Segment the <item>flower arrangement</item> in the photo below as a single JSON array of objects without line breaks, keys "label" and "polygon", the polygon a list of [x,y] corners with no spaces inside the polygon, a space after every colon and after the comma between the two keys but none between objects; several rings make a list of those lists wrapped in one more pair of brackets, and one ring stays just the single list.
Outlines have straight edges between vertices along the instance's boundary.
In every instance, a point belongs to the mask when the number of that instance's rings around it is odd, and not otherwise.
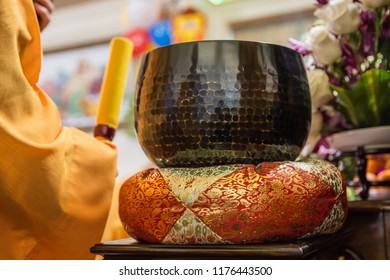
[{"label": "flower arrangement", "polygon": [[312,98],[312,128],[307,142],[312,150],[321,137],[343,130],[385,125],[390,125],[390,21],[390,0],[316,0],[316,9],[314,14],[318,19],[307,33],[305,39],[301,41],[290,39],[291,47],[301,53],[307,66],[307,71]]}]

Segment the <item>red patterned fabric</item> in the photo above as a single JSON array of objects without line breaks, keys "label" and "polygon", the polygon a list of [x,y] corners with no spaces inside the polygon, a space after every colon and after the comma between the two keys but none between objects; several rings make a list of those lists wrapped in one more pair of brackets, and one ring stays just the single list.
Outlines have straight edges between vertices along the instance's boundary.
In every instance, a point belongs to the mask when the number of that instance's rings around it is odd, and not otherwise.
[{"label": "red patterned fabric", "polygon": [[121,194],[119,198],[119,202],[121,211],[131,218],[131,225],[128,223],[125,224],[125,230],[132,236],[138,237],[146,241],[154,243],[158,243],[162,241],[170,229],[186,209],[184,205],[174,196],[159,173],[154,170],[150,169],[139,173],[128,180],[125,187],[121,189]]},{"label": "red patterned fabric", "polygon": [[320,160],[302,162],[263,163],[258,166],[250,165],[239,165],[202,168],[151,169],[138,173],[123,184],[120,194],[119,213],[123,224],[130,235],[137,239],[153,243],[260,243],[274,241],[287,241],[303,237],[335,232],[343,225],[347,212],[347,202],[345,189],[340,172],[330,163]]}]

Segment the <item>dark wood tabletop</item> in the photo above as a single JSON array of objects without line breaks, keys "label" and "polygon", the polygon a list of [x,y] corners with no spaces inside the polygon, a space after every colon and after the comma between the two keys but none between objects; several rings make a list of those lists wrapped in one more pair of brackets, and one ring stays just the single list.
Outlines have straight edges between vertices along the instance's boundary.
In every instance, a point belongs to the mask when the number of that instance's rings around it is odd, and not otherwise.
[{"label": "dark wood tabletop", "polygon": [[339,255],[338,246],[348,235],[348,230],[342,230],[335,234],[318,237],[299,240],[293,242],[260,244],[234,245],[175,245],[153,244],[146,244],[140,243],[131,238],[118,240],[97,244],[90,249],[92,253],[103,256],[106,259],[203,259],[336,259]]},{"label": "dark wood tabletop", "polygon": [[357,201],[349,202],[349,208],[348,217],[345,226],[351,230],[350,236],[345,240],[344,247],[362,259],[371,260],[386,260],[390,259],[390,200],[364,200],[362,201]]}]

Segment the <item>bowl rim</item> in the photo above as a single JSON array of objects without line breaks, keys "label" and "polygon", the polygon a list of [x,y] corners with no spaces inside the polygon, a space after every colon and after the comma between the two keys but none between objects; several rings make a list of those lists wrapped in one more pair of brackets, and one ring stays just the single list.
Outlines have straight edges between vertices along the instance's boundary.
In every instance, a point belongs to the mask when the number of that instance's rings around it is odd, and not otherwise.
[{"label": "bowl rim", "polygon": [[299,56],[301,56],[302,55],[295,50],[289,47],[282,45],[274,43],[263,41],[248,40],[228,39],[207,39],[205,40],[200,40],[184,42],[174,43],[164,46],[160,46],[148,51],[143,54],[143,57],[145,57],[152,53],[160,51],[163,49],[170,48],[177,46],[187,45],[191,45],[207,43],[244,43],[255,44],[259,46],[269,46],[283,49],[291,52]]}]

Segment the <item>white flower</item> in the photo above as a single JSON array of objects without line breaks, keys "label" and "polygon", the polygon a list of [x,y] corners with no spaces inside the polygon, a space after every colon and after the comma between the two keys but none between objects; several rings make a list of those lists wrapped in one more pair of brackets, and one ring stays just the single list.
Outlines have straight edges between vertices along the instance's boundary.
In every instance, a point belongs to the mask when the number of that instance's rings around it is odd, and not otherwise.
[{"label": "white flower", "polygon": [[312,112],[311,125],[309,133],[309,134],[304,147],[300,155],[304,157],[307,156],[312,152],[315,147],[317,143],[321,138],[321,131],[323,123],[323,117],[321,113],[322,112],[317,111],[313,113]]},{"label": "white flower", "polygon": [[314,15],[323,20],[326,24],[329,30],[334,33],[339,35],[343,34],[347,34],[353,32],[357,30],[360,23],[360,17],[358,13],[358,9],[357,5],[352,2],[352,0],[330,0],[327,4],[315,10]]},{"label": "white flower", "polygon": [[377,8],[380,7],[388,5],[390,5],[390,0],[361,0],[362,3],[369,7]]},{"label": "white flower", "polygon": [[329,79],[325,71],[318,69],[314,69],[316,70],[307,71],[307,74],[309,85],[311,95],[312,111],[314,112],[318,110],[322,106],[326,104],[334,98],[331,92],[329,83]]},{"label": "white flower", "polygon": [[326,27],[321,25],[317,25],[312,27],[309,31],[308,36],[305,41],[306,46],[313,54],[317,62],[323,65],[327,65],[331,64],[340,57],[342,53],[341,48],[337,39],[331,34],[329,32]]},{"label": "white flower", "polygon": [[307,71],[307,75],[308,79],[311,97],[312,110],[311,121],[311,125],[307,141],[303,150],[302,151],[301,156],[306,156],[310,154],[313,150],[321,137],[321,131],[323,123],[323,118],[322,114],[318,109],[322,106],[326,104],[333,99],[333,96],[330,89],[328,77],[325,71],[318,69],[314,69],[316,70]]}]

